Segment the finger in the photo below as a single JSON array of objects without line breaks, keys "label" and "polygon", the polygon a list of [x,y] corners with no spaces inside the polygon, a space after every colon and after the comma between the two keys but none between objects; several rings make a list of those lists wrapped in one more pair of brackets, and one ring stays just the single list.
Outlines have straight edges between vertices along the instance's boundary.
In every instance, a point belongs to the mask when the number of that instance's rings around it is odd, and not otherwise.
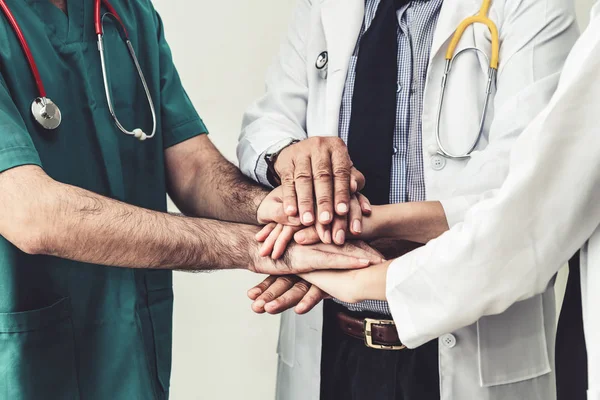
[{"label": "finger", "polygon": [[291,275],[289,276],[282,276],[278,278],[259,296],[256,299],[252,305],[252,310],[258,313],[263,313],[265,310],[265,305],[279,297],[285,293],[293,287],[295,283],[301,279],[295,276]]},{"label": "finger", "polygon": [[283,229],[283,225],[278,224],[272,231],[265,240],[262,245],[259,251],[259,255],[262,257],[268,257],[272,252],[276,241]]},{"label": "finger", "polygon": [[366,181],[366,180],[363,174],[358,170],[354,167],[352,167],[350,172],[351,178],[351,182],[353,193],[355,193],[363,189],[365,185]]},{"label": "finger", "polygon": [[293,239],[294,233],[298,230],[294,227],[284,226],[274,245],[273,250],[271,254],[271,258],[275,260],[280,258],[284,254],[286,249],[288,245]]},{"label": "finger", "polygon": [[256,300],[257,297],[261,295],[264,291],[274,283],[277,278],[278,277],[272,276],[270,276],[265,279],[259,284],[252,288],[247,292],[248,297],[252,300]]},{"label": "finger", "polygon": [[373,263],[369,260],[374,257],[367,252],[363,252],[362,258],[352,256],[340,253],[332,253],[324,251],[317,251],[309,257],[307,267],[309,271],[336,269],[354,269],[365,268]]},{"label": "finger", "polygon": [[314,187],[317,209],[318,221],[323,224],[329,224],[333,218],[333,188],[331,162],[330,152],[324,149],[318,151],[318,153],[311,158],[314,183]]},{"label": "finger", "polygon": [[315,225],[316,231],[321,242],[328,244],[332,243],[331,225],[330,224],[324,225],[320,223],[316,223]]},{"label": "finger", "polygon": [[357,193],[356,196],[360,204],[360,207],[362,211],[363,215],[371,215],[372,211],[372,207],[370,202],[367,197],[361,194],[362,193]]},{"label": "finger", "polygon": [[351,164],[347,150],[345,147],[333,150],[331,157],[332,161],[332,171],[334,179],[334,199],[336,213],[341,216],[345,215],[349,212],[350,189],[350,174]]},{"label": "finger", "polygon": [[306,157],[296,160],[294,178],[296,191],[298,199],[298,208],[301,221],[305,226],[309,226],[314,223],[313,178],[310,158]]},{"label": "finger", "polygon": [[267,313],[272,314],[278,314],[299,304],[310,291],[310,286],[305,280],[300,280],[294,284],[294,286],[286,292],[272,301],[267,303],[264,308]]},{"label": "finger", "polygon": [[320,242],[320,238],[317,232],[315,226],[309,227],[302,230],[298,232],[294,235],[294,240],[298,243],[304,245],[314,244]]},{"label": "finger", "polygon": [[346,233],[348,226],[348,221],[347,216],[336,216],[332,224],[332,230],[333,240],[335,244],[340,245],[344,245],[346,238]]},{"label": "finger", "polygon": [[259,242],[264,242],[273,230],[278,225],[275,223],[270,223],[266,225],[255,235],[255,239]]},{"label": "finger", "polygon": [[274,203],[270,212],[268,218],[266,222],[274,222],[286,225],[301,225],[299,218],[295,216],[289,216],[285,213],[283,204]]},{"label": "finger", "polygon": [[363,214],[359,200],[357,196],[353,196],[350,202],[350,211],[348,215],[348,223],[350,232],[355,235],[360,235],[362,232],[362,220]]},{"label": "finger", "polygon": [[[385,258],[382,253],[373,247],[366,243],[362,241],[355,241],[351,243],[351,244],[367,252],[368,253],[373,255],[374,257],[372,261],[377,263],[384,262]],[[381,260],[376,260],[379,258]]]},{"label": "finger", "polygon": [[343,250],[345,254],[354,256],[355,257],[363,257],[368,259],[374,264],[378,264],[384,262],[385,260],[380,252],[370,246],[366,243],[362,241],[351,241],[353,242],[348,242],[344,245]]},{"label": "finger", "polygon": [[305,314],[312,310],[316,305],[324,299],[329,297],[328,295],[316,286],[312,285],[309,290],[299,303],[295,308],[295,312],[300,315]]},{"label": "finger", "polygon": [[298,212],[297,205],[297,199],[294,178],[294,172],[293,165],[286,166],[277,171],[281,181],[282,193],[282,197],[284,212],[287,216],[296,216]]},{"label": "finger", "polygon": [[327,253],[336,254],[342,254],[346,256],[361,260],[366,259],[372,264],[378,264],[384,262],[380,254],[365,244],[366,248],[359,247],[360,244],[362,246],[361,242],[347,242],[342,246],[338,246],[334,247],[321,244],[314,245],[317,250]]}]

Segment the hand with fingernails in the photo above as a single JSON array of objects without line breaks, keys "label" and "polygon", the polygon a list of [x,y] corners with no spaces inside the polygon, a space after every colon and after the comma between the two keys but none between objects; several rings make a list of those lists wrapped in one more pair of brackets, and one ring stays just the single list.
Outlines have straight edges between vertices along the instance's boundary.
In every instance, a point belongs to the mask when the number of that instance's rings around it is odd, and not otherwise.
[{"label": "hand with fingernails", "polygon": [[[333,232],[327,227],[334,221],[335,217],[347,217],[351,211],[351,197],[365,186],[365,177],[353,166],[345,143],[339,137],[311,137],[283,149],[275,161],[274,168],[281,183],[283,205],[285,214],[292,217],[299,217],[302,224],[306,226],[311,226],[316,223],[321,224],[320,235],[323,243],[330,243],[336,241],[343,243],[344,239],[336,236],[341,235],[340,230]],[[354,226],[360,230],[360,226]]]}]

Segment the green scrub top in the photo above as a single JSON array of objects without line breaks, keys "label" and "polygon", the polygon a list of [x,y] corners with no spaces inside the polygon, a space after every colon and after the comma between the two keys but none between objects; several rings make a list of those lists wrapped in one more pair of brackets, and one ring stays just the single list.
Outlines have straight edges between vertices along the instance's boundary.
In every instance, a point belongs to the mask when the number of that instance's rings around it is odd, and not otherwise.
[{"label": "green scrub top", "polygon": [[[53,179],[149,209],[166,212],[164,149],[207,131],[182,87],[165,39],[161,20],[149,0],[112,0],[130,35],[157,109],[158,127],[155,138],[141,142],[120,132],[115,125],[107,107],[95,34],[92,0],[68,0],[68,17],[47,0],[7,0],[8,4],[22,29],[37,63],[49,97],[62,109],[62,125],[55,131],[44,130],[34,120],[30,112],[31,101],[39,95],[18,40],[5,18],[0,17],[0,171],[27,164],[40,165]],[[171,362],[173,294],[171,272],[104,267],[45,256],[26,255],[0,236],[0,399],[15,400],[65,400],[70,399],[109,400],[168,399]],[[115,110],[123,125],[129,129],[139,127],[150,133],[152,120],[143,89],[134,66],[113,22],[107,19],[105,25],[105,41]]]}]

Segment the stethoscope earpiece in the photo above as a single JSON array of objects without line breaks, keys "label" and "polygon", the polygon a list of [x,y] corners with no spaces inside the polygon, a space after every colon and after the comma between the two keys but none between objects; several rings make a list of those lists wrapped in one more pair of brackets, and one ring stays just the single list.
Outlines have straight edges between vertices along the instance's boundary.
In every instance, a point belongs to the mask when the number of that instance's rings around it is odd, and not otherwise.
[{"label": "stethoscope earpiece", "polygon": [[149,137],[139,128],[135,128],[132,132],[134,137],[138,139],[139,141],[143,141],[147,139]]}]

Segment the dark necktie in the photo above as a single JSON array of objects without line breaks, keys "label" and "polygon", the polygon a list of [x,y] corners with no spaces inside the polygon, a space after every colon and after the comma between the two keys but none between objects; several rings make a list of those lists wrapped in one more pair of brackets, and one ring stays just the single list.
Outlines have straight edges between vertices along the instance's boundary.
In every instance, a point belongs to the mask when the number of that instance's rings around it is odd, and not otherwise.
[{"label": "dark necktie", "polygon": [[587,357],[583,324],[582,309],[580,262],[579,252],[569,261],[569,276],[559,321],[556,342],[556,364],[557,400],[585,400],[588,386]]},{"label": "dark necktie", "polygon": [[381,0],[371,25],[360,40],[357,63],[348,140],[348,150],[355,167],[365,175],[366,185],[362,192],[372,203],[377,205],[389,203],[390,178],[392,163],[393,139],[396,122],[396,106],[398,63],[397,21],[396,10],[408,0]]}]

